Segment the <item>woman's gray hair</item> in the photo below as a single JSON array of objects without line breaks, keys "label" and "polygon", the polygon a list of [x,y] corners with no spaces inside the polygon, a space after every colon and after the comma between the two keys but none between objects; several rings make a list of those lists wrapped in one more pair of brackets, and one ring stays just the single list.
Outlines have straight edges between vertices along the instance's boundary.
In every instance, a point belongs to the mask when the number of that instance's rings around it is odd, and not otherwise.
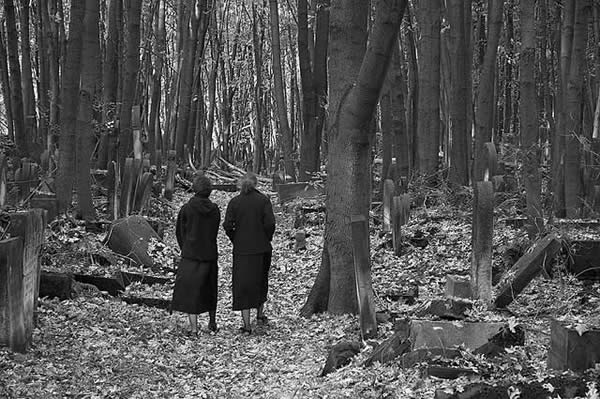
[{"label": "woman's gray hair", "polygon": [[212,184],[209,178],[204,175],[200,174],[195,176],[193,180],[192,187],[193,191],[198,195],[204,197],[208,197],[212,191]]},{"label": "woman's gray hair", "polygon": [[242,194],[246,194],[256,188],[257,184],[257,177],[254,173],[250,172],[249,172],[244,175],[244,176],[240,178],[239,182],[240,190]]}]

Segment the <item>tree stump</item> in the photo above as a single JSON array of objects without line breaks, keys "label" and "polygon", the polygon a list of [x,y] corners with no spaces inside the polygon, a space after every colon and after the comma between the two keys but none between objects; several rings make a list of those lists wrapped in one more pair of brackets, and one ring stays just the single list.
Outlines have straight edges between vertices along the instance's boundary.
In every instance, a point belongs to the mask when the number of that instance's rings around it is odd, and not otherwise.
[{"label": "tree stump", "polygon": [[401,227],[408,222],[410,213],[410,197],[407,193],[393,198],[392,209],[392,238],[394,253],[399,256],[401,251]]},{"label": "tree stump", "polygon": [[566,327],[554,319],[551,324],[551,343],[548,355],[548,367],[557,370],[564,370],[583,371],[594,367],[596,363],[600,363],[600,330],[596,330],[586,331],[581,334],[573,327]]},{"label": "tree stump", "polygon": [[363,339],[372,338],[377,337],[377,325],[371,278],[371,266],[369,252],[369,233],[368,222],[364,215],[353,215],[351,219],[352,241],[353,247],[354,269],[355,273],[358,303],[359,307],[361,332]]},{"label": "tree stump", "polygon": [[394,180],[386,179],[383,186],[383,232],[386,233],[391,232],[391,225],[393,200],[395,192],[395,185],[393,181]]},{"label": "tree stump", "polygon": [[503,308],[509,305],[520,293],[527,285],[534,278],[545,268],[546,263],[553,259],[561,248],[561,243],[554,234],[549,234],[535,243],[532,249],[528,250],[502,278],[498,285],[498,294],[495,300],[495,306],[499,308]]},{"label": "tree stump", "polygon": [[167,174],[165,186],[164,195],[167,200],[172,200],[175,183],[175,176],[177,167],[176,162],[176,151],[169,149],[167,157]]},{"label": "tree stump", "polygon": [[474,193],[472,237],[472,248],[471,285],[474,299],[479,299],[488,304],[492,301],[492,249],[493,227],[493,216],[494,194],[492,183],[488,181],[476,183]]},{"label": "tree stump", "polygon": [[130,216],[113,221],[104,242],[113,251],[129,258],[138,264],[150,267],[154,266],[154,261],[147,252],[149,240],[154,239],[161,241],[158,235],[152,228],[148,222],[142,217],[137,215]]}]

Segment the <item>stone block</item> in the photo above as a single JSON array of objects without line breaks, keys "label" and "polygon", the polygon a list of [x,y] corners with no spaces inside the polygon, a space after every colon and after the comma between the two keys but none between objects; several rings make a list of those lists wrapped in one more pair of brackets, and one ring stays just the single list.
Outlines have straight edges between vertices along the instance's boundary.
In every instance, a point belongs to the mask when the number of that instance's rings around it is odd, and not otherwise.
[{"label": "stone block", "polygon": [[581,334],[573,327],[566,326],[554,319],[551,324],[551,341],[548,356],[548,367],[553,369],[564,370],[582,371],[594,367],[596,363],[600,363],[600,329],[586,331]]},{"label": "stone block", "polygon": [[468,299],[472,298],[472,293],[470,279],[468,276],[448,275],[446,277],[446,283],[445,296],[449,298],[461,298]]},{"label": "stone block", "polygon": [[491,322],[461,322],[413,320],[411,323],[410,336],[413,343],[413,349],[430,348],[457,348],[462,345],[467,349],[474,350],[484,345],[494,336],[500,331],[504,324]]},{"label": "stone block", "polygon": [[568,249],[567,268],[569,272],[579,279],[584,280],[591,280],[600,281],[600,240],[574,240],[569,243]]},{"label": "stone block", "polygon": [[26,318],[31,318],[31,324],[33,321],[33,313],[27,315],[26,308],[24,290],[23,267],[23,238],[16,237],[0,241],[0,345],[5,345],[10,347],[13,351],[24,352],[28,347],[31,337],[31,330],[26,329]]}]

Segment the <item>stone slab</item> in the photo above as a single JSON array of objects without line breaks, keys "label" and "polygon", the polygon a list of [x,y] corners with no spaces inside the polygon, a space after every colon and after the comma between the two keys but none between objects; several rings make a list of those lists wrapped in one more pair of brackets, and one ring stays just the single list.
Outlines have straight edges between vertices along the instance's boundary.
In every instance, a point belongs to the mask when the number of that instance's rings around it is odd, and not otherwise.
[{"label": "stone slab", "polygon": [[482,322],[436,321],[415,320],[411,321],[410,336],[413,343],[413,349],[430,348],[457,348],[462,345],[467,349],[474,350],[484,345],[502,329],[503,323]]},{"label": "stone slab", "polygon": [[325,193],[321,188],[315,187],[306,182],[302,182],[300,183],[296,183],[280,184],[277,186],[277,190],[279,202],[281,204],[296,198],[310,198],[317,197]]},{"label": "stone slab", "polygon": [[31,330],[26,329],[27,324],[25,319],[30,316],[33,320],[33,314],[26,316],[23,286],[23,239],[19,237],[15,237],[0,241],[0,345],[5,345],[10,347],[14,351],[23,352],[27,349],[31,336]]},{"label": "stone slab", "polygon": [[595,364],[600,362],[600,330],[597,329],[584,332],[581,334],[573,327],[568,327],[557,321],[553,320],[551,324],[551,341],[548,356],[548,367],[553,369],[564,370],[583,371],[590,368],[594,368]]}]

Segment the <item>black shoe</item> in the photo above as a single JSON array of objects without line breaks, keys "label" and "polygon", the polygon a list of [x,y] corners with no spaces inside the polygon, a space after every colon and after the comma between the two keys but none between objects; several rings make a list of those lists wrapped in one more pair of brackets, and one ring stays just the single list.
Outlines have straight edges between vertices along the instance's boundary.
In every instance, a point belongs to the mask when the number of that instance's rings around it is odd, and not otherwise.
[{"label": "black shoe", "polygon": [[262,316],[257,316],[257,323],[260,325],[268,325],[269,321],[268,317],[264,315],[260,315]]},{"label": "black shoe", "polygon": [[208,329],[212,332],[216,333],[218,330],[218,328],[216,322],[209,322],[208,327]]},{"label": "black shoe", "polygon": [[246,327],[244,326],[239,329],[239,330],[242,335],[250,335],[252,334],[252,330],[251,327]]}]

